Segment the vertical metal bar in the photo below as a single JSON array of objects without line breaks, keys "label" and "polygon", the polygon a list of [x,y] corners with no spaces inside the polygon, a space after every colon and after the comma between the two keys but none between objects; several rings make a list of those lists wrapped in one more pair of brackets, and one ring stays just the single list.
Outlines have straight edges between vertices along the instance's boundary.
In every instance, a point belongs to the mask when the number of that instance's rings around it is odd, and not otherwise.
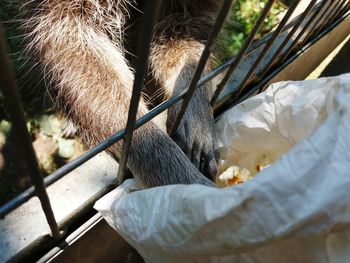
[{"label": "vertical metal bar", "polygon": [[340,16],[342,16],[349,10],[350,2],[350,1],[347,1],[347,3],[342,11],[341,10]]},{"label": "vertical metal bar", "polygon": [[323,10],[322,14],[320,14],[320,15],[317,22],[314,24],[311,30],[311,35],[308,36],[317,36],[320,31],[322,27],[323,22],[326,18],[327,19],[329,13],[333,11],[334,5],[337,5],[339,2],[331,0],[329,5],[327,9]]},{"label": "vertical metal bar", "polygon": [[[266,66],[263,71],[259,73],[260,77],[264,76],[270,69],[274,64],[275,60],[278,58],[285,47],[292,38],[295,32],[299,29],[300,25],[304,22],[307,16],[317,1],[318,0],[312,0],[305,10],[301,15],[298,20],[298,21],[294,26],[285,39],[271,58],[266,65]],[[313,16],[307,21],[311,23],[311,19],[315,16]],[[323,9],[324,3],[323,5],[319,7]],[[315,13],[317,13],[316,10]]]},{"label": "vertical metal bar", "polygon": [[217,17],[214,25],[201,56],[198,63],[185,97],[182,102],[180,111],[176,115],[174,122],[169,132],[169,136],[174,136],[175,133],[188,106],[189,103],[197,87],[197,84],[200,79],[209,57],[210,56],[212,47],[215,41],[230,10],[231,5],[233,1],[231,0],[225,0],[222,5],[219,13]]},{"label": "vertical metal bar", "polygon": [[[323,2],[323,6],[319,8],[318,12],[315,12],[308,22],[307,26],[310,27],[308,26],[312,25],[310,30],[308,30],[308,32],[304,38],[302,42],[302,44],[304,44],[308,41],[310,37],[314,35],[314,33],[317,28],[318,24],[323,18],[324,14],[328,12],[329,9],[328,8],[334,3],[330,0],[324,0]],[[323,8],[324,7],[326,8]]]},{"label": "vertical metal bar", "polygon": [[347,0],[342,0],[340,5],[338,7],[333,15],[333,17],[332,17],[330,22],[329,20],[329,24],[333,24],[331,23],[335,22],[333,21],[337,19],[339,14],[340,14],[347,4]]},{"label": "vertical metal bar", "polygon": [[119,163],[119,168],[117,176],[118,183],[123,183],[124,178],[128,155],[132,141],[137,115],[138,108],[141,96],[142,91],[142,87],[144,80],[148,67],[148,59],[150,51],[151,42],[153,37],[153,29],[157,19],[161,3],[160,0],[153,0],[155,1],[148,0],[146,4],[145,11],[143,18],[144,27],[141,33],[137,57],[135,80],[134,80],[132,96],[129,108],[128,118],[126,126],[126,134],[124,137],[124,141],[121,156]]},{"label": "vertical metal bar", "polygon": [[342,0],[338,1],[334,1],[335,5],[333,6],[332,7],[327,14],[325,14],[324,18],[320,24],[320,25],[316,32],[316,35],[320,33],[319,32],[323,30],[323,28],[329,24],[333,19],[335,14],[336,14],[338,10],[341,6],[342,4]]},{"label": "vertical metal bar", "polygon": [[301,0],[294,0],[289,7],[287,12],[276,29],[266,45],[250,68],[248,72],[245,76],[243,80],[237,89],[237,96],[235,97],[238,97],[245,86],[249,81],[251,78],[252,74],[253,74],[260,63],[275,42],[275,41],[282,31],[290,18],[297,7]]},{"label": "vertical metal bar", "polygon": [[327,24],[330,25],[337,19],[346,7],[347,5],[347,0],[343,0],[341,5],[339,5],[339,6],[335,12],[333,16]]},{"label": "vertical metal bar", "polygon": [[22,147],[22,151],[27,163],[31,180],[35,187],[36,194],[39,199],[52,233],[53,237],[58,239],[60,235],[59,229],[53,213],[49,198],[45,188],[43,178],[40,172],[30,136],[28,132],[20,100],[20,96],[18,92],[14,74],[11,69],[11,63],[6,51],[6,45],[3,36],[3,30],[2,23],[0,23],[0,85],[4,98],[4,107],[11,120],[16,137]]},{"label": "vertical metal bar", "polygon": [[[334,1],[332,4],[332,8],[329,9],[328,12],[324,12],[323,17],[322,15],[323,19],[318,20],[318,26],[315,31],[314,34],[314,36],[316,36],[322,31],[324,27],[332,23],[335,19],[339,10],[340,10],[342,5],[342,1],[336,2],[338,1]],[[345,1],[346,3],[346,0]],[[334,5],[336,6],[333,6]]]},{"label": "vertical metal bar", "polygon": [[259,18],[251,32],[247,38],[244,44],[237,55],[235,59],[229,68],[224,77],[217,87],[214,93],[211,103],[213,106],[223,89],[226,85],[233,72],[234,72],[238,65],[241,61],[248,49],[252,43],[256,35],[268,14],[273,5],[275,1],[274,0],[270,0],[265,6]]},{"label": "vertical metal bar", "polygon": [[[350,1],[348,1],[348,4],[346,8],[345,13],[349,11],[350,9]],[[344,15],[344,14],[343,13],[343,15]]]},{"label": "vertical metal bar", "polygon": [[[295,50],[296,46],[298,46],[299,41],[305,33],[309,27],[311,23],[306,23],[295,39],[293,41],[291,45],[290,44],[287,50],[283,55],[282,53],[281,59],[278,61],[282,62],[286,59],[293,50]],[[313,22],[309,20],[308,22]],[[302,44],[303,42],[299,43]]]},{"label": "vertical metal bar", "polygon": [[346,2],[348,2],[345,7],[343,11],[341,12],[341,16],[345,15],[347,11],[348,13],[350,6],[350,1],[349,0]]},{"label": "vertical metal bar", "polygon": [[[328,24],[332,24],[334,20],[340,12],[344,6],[345,5],[346,5],[347,0],[341,0],[343,1],[338,3],[340,3],[338,7],[339,8],[334,7],[329,11],[334,14],[329,16],[326,22],[318,28],[317,29],[317,35],[321,31],[324,26]],[[313,30],[313,27],[309,32],[303,39],[300,44],[300,46],[303,46],[308,40],[310,36],[310,32],[314,31]],[[325,11],[323,15],[320,16],[320,18],[317,23],[318,23],[324,19],[321,18],[326,17],[327,10]],[[330,3],[332,4],[328,7],[330,7],[334,4]],[[337,11],[334,11],[335,10]],[[332,21],[329,21],[330,20]]]}]

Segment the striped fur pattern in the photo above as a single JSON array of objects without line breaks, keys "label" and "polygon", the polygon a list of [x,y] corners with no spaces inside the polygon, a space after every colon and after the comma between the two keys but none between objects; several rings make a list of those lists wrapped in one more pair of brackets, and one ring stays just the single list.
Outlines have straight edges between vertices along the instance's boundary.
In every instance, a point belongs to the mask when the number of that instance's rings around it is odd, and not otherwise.
[{"label": "striped fur pattern", "polygon": [[[58,110],[64,113],[77,127],[78,133],[86,145],[92,147],[125,126],[131,94],[134,75],[132,58],[133,48],[129,44],[138,42],[133,32],[139,31],[139,19],[144,3],[138,0],[22,0],[23,25],[26,31],[27,51],[37,59],[48,83],[48,92],[53,99]],[[216,162],[213,153],[213,114],[210,106],[211,84],[207,83],[203,89],[196,91],[175,137],[171,138],[152,121],[136,131],[131,148],[128,167],[141,187],[145,188],[168,184],[189,184],[196,183],[214,186],[211,180],[216,172]],[[164,0],[160,17],[155,32],[150,59],[150,82],[157,90],[156,94],[165,98],[180,92],[188,86],[202,51],[220,1],[214,0]],[[169,128],[180,107],[179,103],[169,110],[167,124]],[[107,151],[118,160],[120,157],[121,143],[117,143]],[[148,111],[148,102],[146,94],[140,104],[138,118]],[[207,70],[211,67],[209,62]]]}]

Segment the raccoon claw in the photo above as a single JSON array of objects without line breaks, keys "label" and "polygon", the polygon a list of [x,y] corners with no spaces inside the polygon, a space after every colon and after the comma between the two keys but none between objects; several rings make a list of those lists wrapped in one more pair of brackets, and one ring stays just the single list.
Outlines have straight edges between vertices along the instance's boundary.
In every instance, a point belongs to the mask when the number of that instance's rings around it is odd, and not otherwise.
[{"label": "raccoon claw", "polygon": [[[211,180],[214,180],[217,172],[217,165],[214,153],[214,150],[209,147],[205,143],[200,146],[198,146],[198,142],[194,142],[192,146],[192,149],[187,150],[187,155],[190,159],[193,164],[198,168],[201,173]],[[188,153],[191,152],[191,154]]]}]

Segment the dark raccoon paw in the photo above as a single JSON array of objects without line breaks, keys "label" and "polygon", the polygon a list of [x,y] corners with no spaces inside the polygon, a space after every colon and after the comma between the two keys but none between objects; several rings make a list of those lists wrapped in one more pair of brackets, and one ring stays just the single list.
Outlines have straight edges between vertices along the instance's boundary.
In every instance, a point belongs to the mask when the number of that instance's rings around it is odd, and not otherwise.
[{"label": "dark raccoon paw", "polygon": [[[185,114],[179,126],[173,136],[170,137],[177,143],[191,161],[200,171],[204,175],[211,180],[214,181],[217,173],[217,159],[215,153],[215,147],[213,137],[213,131],[214,121],[211,115],[203,117],[190,114]],[[176,110],[170,108],[168,112],[168,117],[166,125],[169,133],[176,115]]]}]

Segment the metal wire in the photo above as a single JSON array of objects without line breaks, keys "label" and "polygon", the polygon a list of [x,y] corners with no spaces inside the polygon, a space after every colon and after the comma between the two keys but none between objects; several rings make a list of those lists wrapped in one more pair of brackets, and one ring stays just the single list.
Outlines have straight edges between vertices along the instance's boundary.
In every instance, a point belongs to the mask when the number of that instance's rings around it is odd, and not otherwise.
[{"label": "metal wire", "polygon": [[323,25],[325,24],[325,20],[326,20],[330,12],[332,12],[334,6],[339,2],[330,0],[330,3],[326,10],[324,10],[322,16],[320,16],[318,21],[317,22],[317,26],[316,24],[314,35],[318,35],[318,34],[322,29]]},{"label": "metal wire", "polygon": [[[334,22],[341,14],[344,9],[346,9],[347,4],[347,0],[343,0],[339,2],[330,2],[329,9],[324,10],[324,11],[321,15],[320,13],[319,19],[315,25],[315,29],[310,30],[311,32],[306,35],[299,45],[299,46],[303,46],[309,39],[311,37],[315,35],[317,36],[321,30],[322,31],[326,26],[328,26]],[[334,3],[338,3],[332,9],[331,7]],[[321,22],[324,21],[324,17],[327,18],[326,22]],[[331,15],[327,15],[329,11]]]},{"label": "metal wire", "polygon": [[224,105],[216,110],[215,114],[217,117],[224,112],[229,109],[240,103],[251,96],[255,94],[259,93],[265,89],[273,78],[280,73],[281,69],[282,70],[296,59],[302,54],[306,52],[309,48],[326,35],[342,22],[345,18],[340,16],[333,24],[307,43],[298,51],[291,56],[278,67],[274,69],[261,79],[253,86],[249,87],[249,89],[245,89],[239,98],[235,101],[231,103]]},{"label": "metal wire", "polygon": [[143,17],[143,21],[144,27],[141,31],[140,42],[137,57],[139,58],[137,60],[135,78],[133,88],[132,96],[129,108],[129,112],[128,117],[126,128],[126,133],[124,137],[124,141],[120,160],[119,161],[119,167],[117,177],[118,183],[122,183],[124,180],[125,171],[127,163],[128,155],[131,146],[137,115],[138,108],[142,92],[142,87],[147,70],[148,66],[148,59],[150,51],[151,43],[153,36],[153,29],[159,12],[160,6],[160,0],[153,0],[155,1],[148,0],[146,4],[145,13]]},{"label": "metal wire", "polygon": [[221,93],[223,89],[226,85],[229,79],[246,53],[248,49],[252,43],[255,37],[261,26],[264,22],[267,16],[275,1],[274,0],[270,0],[265,6],[259,18],[251,32],[247,38],[241,49],[233,62],[230,66],[224,77],[218,86],[214,94],[211,103],[213,106],[214,104]]},{"label": "metal wire", "polygon": [[174,136],[184,114],[195,91],[198,83],[205,68],[207,62],[211,53],[212,47],[217,37],[228,14],[233,0],[225,0],[222,5],[221,9],[217,17],[211,33],[197,65],[195,72],[193,76],[190,84],[182,103],[180,111],[177,113],[172,126],[169,132],[169,136],[172,137]]},{"label": "metal wire", "polygon": [[21,151],[25,159],[31,180],[35,187],[35,192],[39,199],[52,233],[52,236],[57,239],[60,238],[60,234],[57,223],[55,219],[48,195],[45,188],[42,176],[39,169],[35,153],[32,144],[31,138],[28,132],[20,99],[14,74],[11,68],[11,63],[6,51],[5,44],[3,37],[3,30],[1,22],[0,24],[0,85],[4,99],[4,106],[13,126],[13,130],[19,143],[21,146]]},{"label": "metal wire", "polygon": [[303,41],[303,44],[307,42],[310,38],[311,37],[315,35],[315,31],[318,29],[318,25],[319,23],[323,18],[325,13],[328,12],[328,8],[332,5],[332,1],[330,0],[324,0],[323,3],[323,5],[319,8],[318,12],[314,12],[313,16],[309,19],[314,21],[311,27],[311,28],[305,37]]},{"label": "metal wire", "polygon": [[[267,64],[264,70],[258,75],[263,76],[270,70],[276,60],[281,54],[282,52],[293,37],[294,35],[300,27],[307,17],[310,12],[317,1],[318,0],[312,0],[304,11],[299,18],[298,21],[280,46],[277,50],[274,55],[271,59]],[[307,21],[311,22],[311,18]],[[308,26],[307,24],[304,26]],[[319,7],[322,8],[322,6]]]},{"label": "metal wire", "polygon": [[[44,185],[47,187],[62,177],[90,159],[99,153],[103,151],[124,137],[126,137],[126,129],[123,129],[107,139],[103,142],[71,162],[60,168],[44,179]],[[134,128],[137,129],[162,112],[175,104],[185,97],[187,90],[185,90],[154,108],[154,109],[136,121]],[[31,198],[35,193],[34,187],[31,187],[24,192],[4,205],[0,207],[0,217],[3,217],[11,211]],[[217,68],[199,80],[198,84],[196,86],[197,88],[201,86],[206,82],[210,80],[228,68],[233,66],[237,61],[238,63],[237,56]],[[244,48],[246,44],[248,51],[242,54],[242,57],[248,53],[252,52],[251,47],[255,45],[247,44],[250,41],[246,41],[243,47]],[[228,102],[219,106],[215,106],[215,109],[218,113],[228,106]],[[323,1],[319,6],[318,10],[313,13],[317,15],[321,13],[317,12],[323,9],[327,1]],[[251,94],[252,90],[247,90],[242,94],[242,98],[247,96],[246,94]],[[290,24],[299,27],[301,18],[297,21]],[[259,83],[258,87],[262,88],[264,81],[260,82]],[[255,36],[252,31],[252,41]],[[339,23],[340,19],[336,19],[336,23]],[[290,58],[285,63],[291,60]],[[333,28],[333,24],[330,28]]]},{"label": "metal wire", "polygon": [[349,11],[350,7],[350,1],[348,1],[348,2],[343,11],[344,12],[341,12],[340,16],[343,16],[344,15]]},{"label": "metal wire", "polygon": [[[297,45],[298,47],[299,41],[305,33],[309,27],[312,22],[310,18],[306,24],[298,34],[293,41],[289,46],[284,54],[281,55],[280,61],[283,62],[290,54],[295,49]],[[311,1],[310,5],[312,3]]]},{"label": "metal wire", "polygon": [[338,16],[339,16],[339,17],[344,15],[349,9],[350,3],[350,1],[345,1],[347,2],[344,7],[344,8],[340,13]]},{"label": "metal wire", "polygon": [[347,3],[347,0],[342,0],[341,3],[335,11],[331,16],[331,18],[326,23],[323,27],[327,26],[333,23],[334,21],[346,7]]},{"label": "metal wire", "polygon": [[250,68],[240,85],[239,85],[237,89],[236,98],[239,96],[242,90],[250,80],[252,75],[255,71],[264,57],[266,56],[268,51],[269,51],[284,28],[290,18],[299,4],[301,0],[296,0],[292,2],[292,3],[289,7],[287,12],[274,32],[273,36],[270,39],[253,64]]}]

